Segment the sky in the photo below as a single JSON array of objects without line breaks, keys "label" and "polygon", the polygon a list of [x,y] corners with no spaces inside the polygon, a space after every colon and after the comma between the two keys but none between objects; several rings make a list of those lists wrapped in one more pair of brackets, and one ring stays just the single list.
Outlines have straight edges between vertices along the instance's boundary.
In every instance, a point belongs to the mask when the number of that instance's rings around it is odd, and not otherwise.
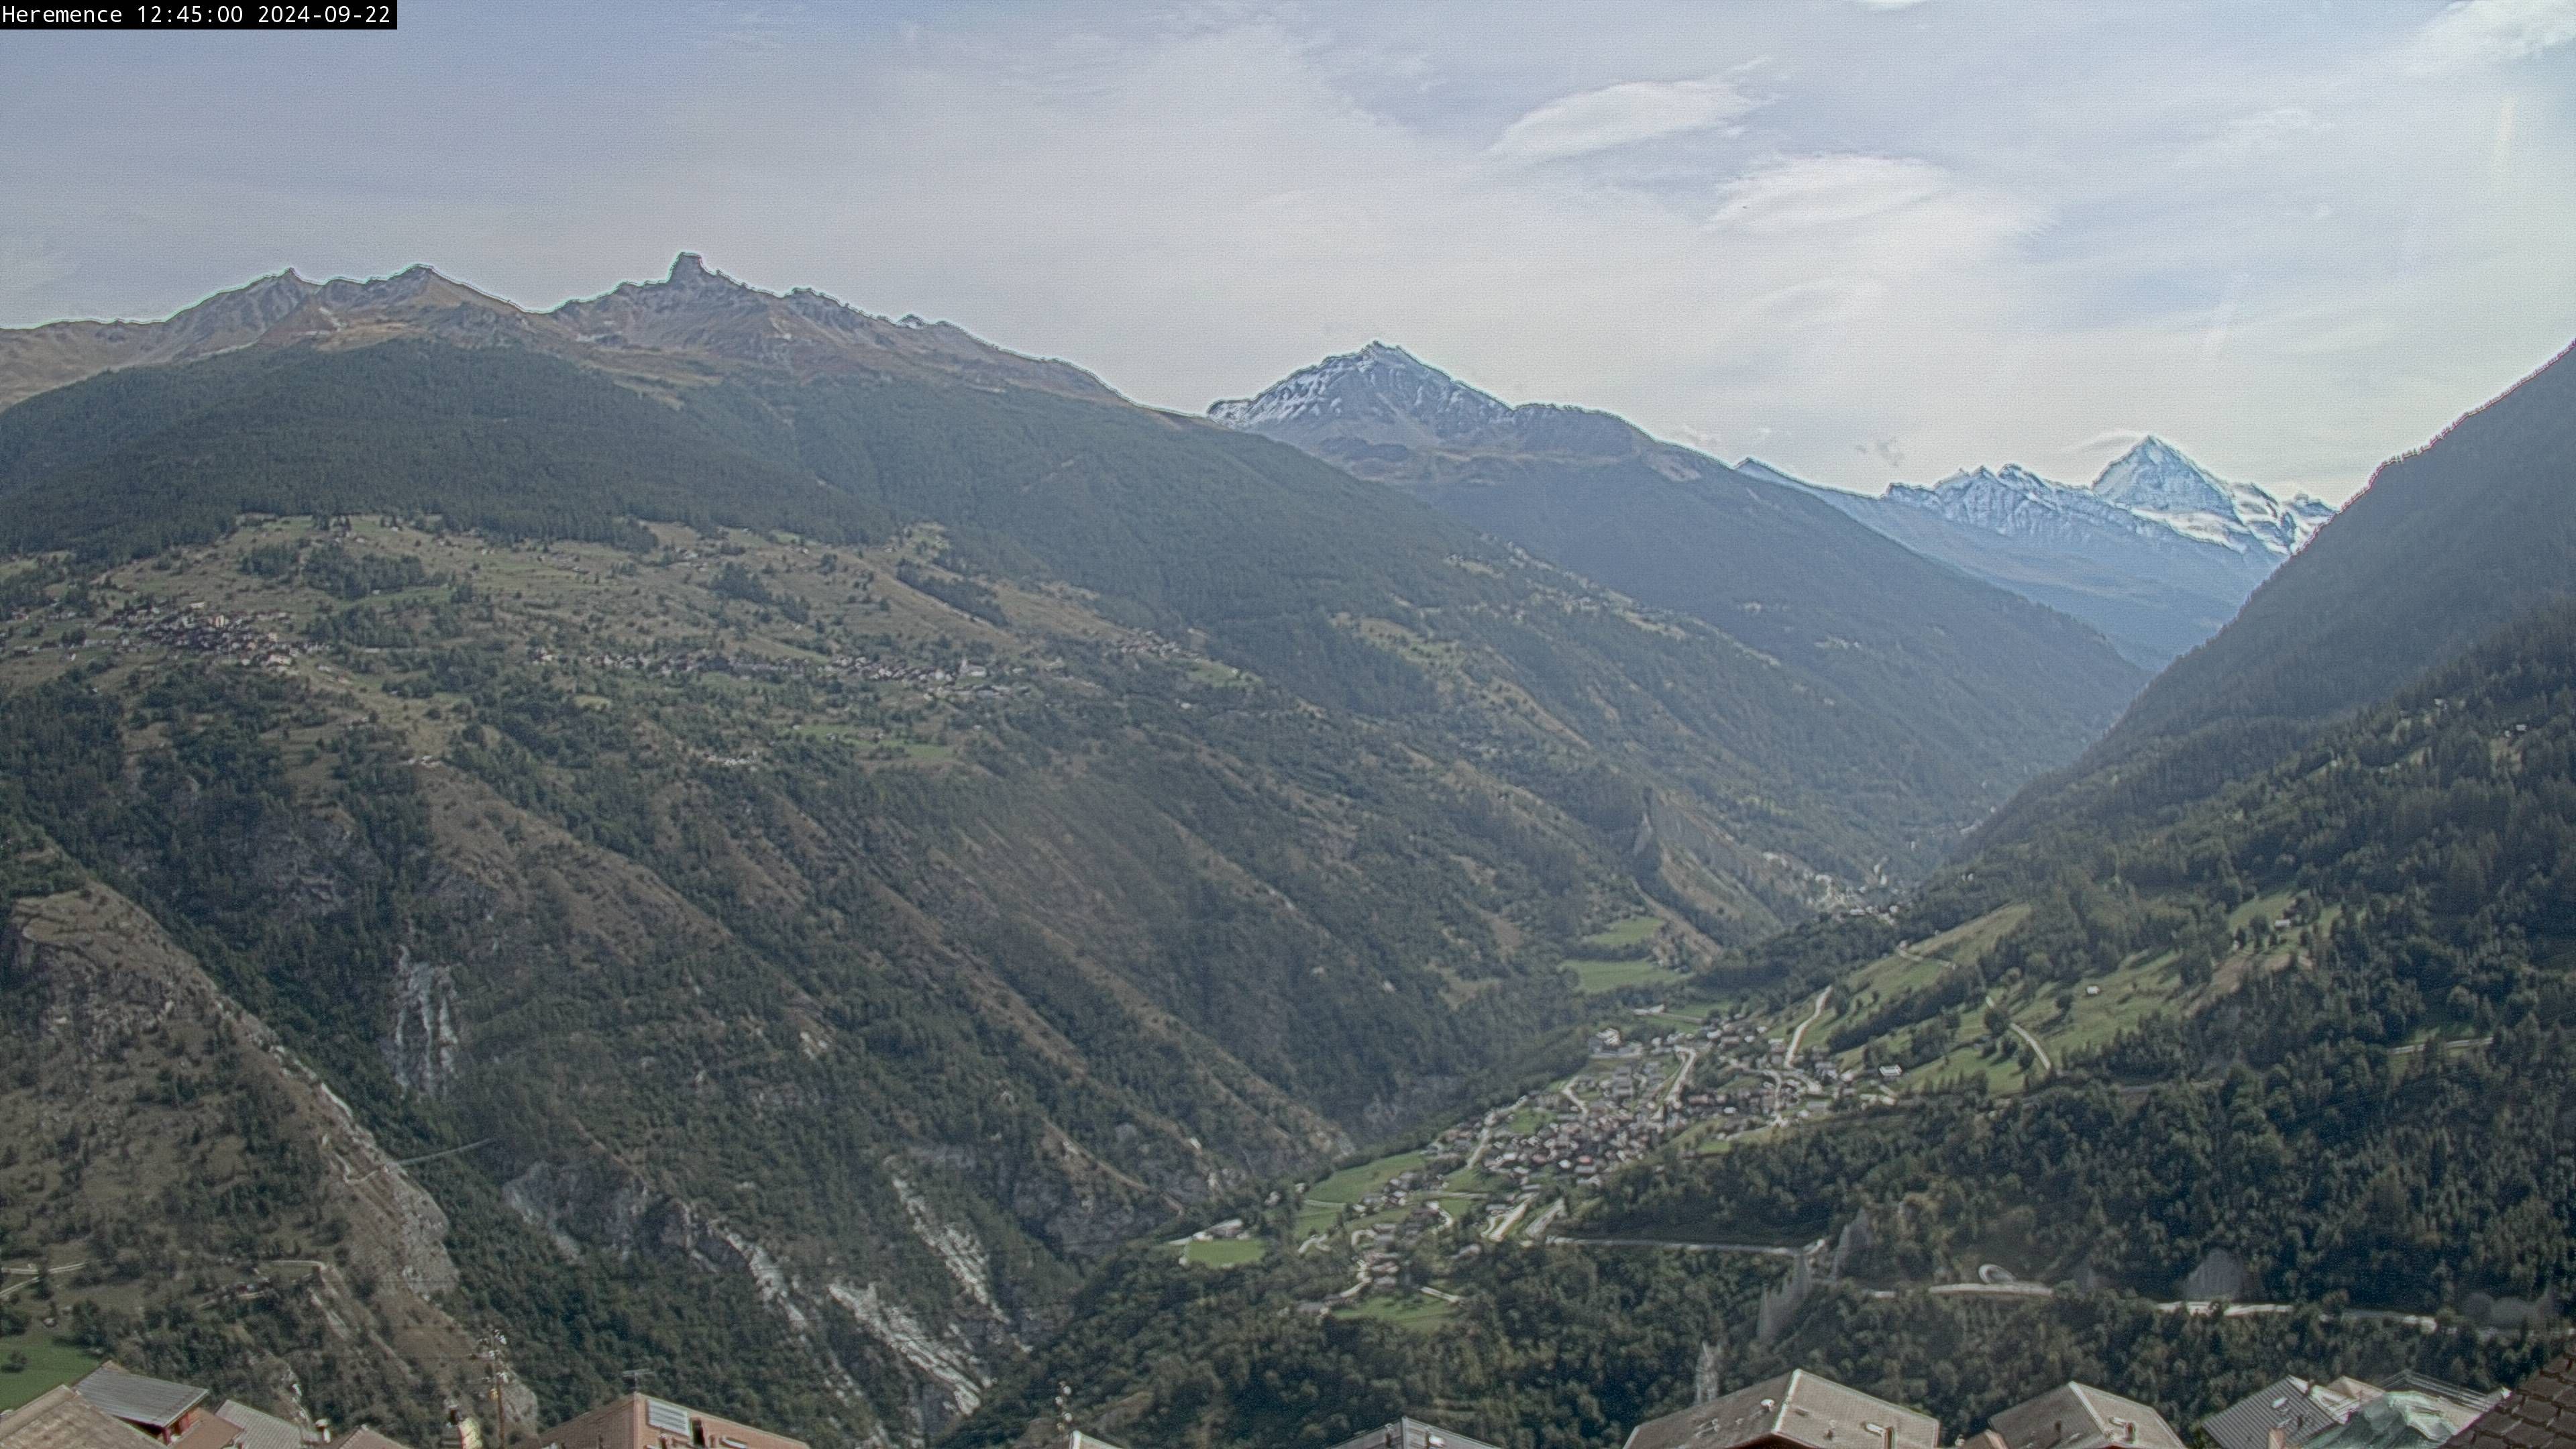
[{"label": "sky", "polygon": [[2222,475],[2341,501],[2388,459],[2512,384],[2576,338],[2576,0],[1591,0],[1585,4],[1014,0],[944,4],[405,0],[395,34],[0,35],[0,326],[79,316],[156,317],[264,273],[381,276],[415,263],[536,308],[663,273],[680,249],[759,287],[813,286],[870,311],[947,319],[1012,349],[1073,359],[1139,402],[1192,411],[1379,338],[1506,399],[1594,405],[1730,460],[1750,454],[1817,481],[1868,491],[2007,460],[2080,482],[2143,432],[2164,436]]}]

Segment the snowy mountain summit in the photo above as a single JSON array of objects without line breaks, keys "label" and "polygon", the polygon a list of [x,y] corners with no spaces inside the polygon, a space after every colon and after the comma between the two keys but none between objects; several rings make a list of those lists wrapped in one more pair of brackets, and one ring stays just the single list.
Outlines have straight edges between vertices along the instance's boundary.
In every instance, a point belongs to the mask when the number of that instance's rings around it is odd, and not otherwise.
[{"label": "snowy mountain summit", "polygon": [[1427,365],[1402,348],[1376,341],[1355,352],[1335,355],[1296,371],[1253,398],[1219,401],[1208,408],[1211,419],[1241,430],[1274,436],[1329,433],[1344,437],[1365,436],[1374,441],[1437,445],[1461,443],[1489,429],[1511,413],[1510,406]]},{"label": "snowy mountain summit", "polygon": [[[2161,439],[2149,436],[2109,464],[2089,486],[2056,482],[2018,465],[1964,470],[1929,486],[1899,483],[1880,497],[1810,487],[1811,493],[1902,544],[2095,626],[2135,662],[2155,669],[2206,639],[2227,621],[2256,586],[2335,515],[2331,506],[2302,495],[2285,502],[2260,488],[2217,478]],[[1748,458],[1736,470],[1796,486],[1811,486]]]},{"label": "snowy mountain summit", "polygon": [[1253,398],[1219,401],[1207,410],[1211,420],[1286,442],[1348,466],[1387,463],[1406,453],[1504,452],[1593,458],[1636,455],[1657,445],[1621,418],[1595,410],[1545,403],[1510,405],[1421,361],[1402,348],[1374,341],[1356,352],[1335,355],[1293,373]]},{"label": "snowy mountain summit", "polygon": [[2089,487],[2058,483],[2016,465],[1962,471],[1929,487],[1899,483],[1891,488],[1886,501],[1934,513],[1955,523],[2012,538],[2070,542],[2090,531],[2106,530],[2153,539],[2167,535],[2277,562],[2300,549],[2333,514],[2333,507],[2303,494],[2285,502],[2255,486],[2219,479],[2161,439],[2149,435],[2107,466]]},{"label": "snowy mountain summit", "polygon": [[2252,485],[2218,479],[2159,438],[2149,435],[2105,468],[2090,489],[2095,498],[2193,537],[2244,552],[2257,548],[2283,559],[2302,548],[2335,512],[2331,505],[2301,494],[2285,502]]}]

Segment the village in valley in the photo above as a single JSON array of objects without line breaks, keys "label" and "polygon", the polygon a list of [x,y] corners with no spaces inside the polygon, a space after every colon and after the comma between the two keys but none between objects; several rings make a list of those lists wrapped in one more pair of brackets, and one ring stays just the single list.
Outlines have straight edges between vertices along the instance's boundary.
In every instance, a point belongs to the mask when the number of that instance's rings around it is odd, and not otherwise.
[{"label": "village in valley", "polygon": [[[1414,1149],[1346,1167],[1321,1181],[1271,1195],[1275,1232],[1243,1217],[1230,1218],[1171,1242],[1185,1261],[1214,1269],[1254,1261],[1274,1250],[1349,1258],[1352,1280],[1330,1299],[1306,1302],[1305,1311],[1412,1319],[1442,1316],[1460,1300],[1437,1281],[1451,1265],[1508,1245],[1581,1244],[1563,1231],[1566,1217],[1609,1175],[1663,1152],[1702,1153],[1834,1113],[1895,1104],[1899,1068],[1835,1058],[1808,1037],[1825,1015],[1827,996],[1810,998],[1795,1011],[1766,1014],[1741,1005],[1637,1000],[1680,979],[1648,956],[1634,963],[1573,963],[1568,968],[1632,966],[1606,972],[1616,985],[1592,995],[1597,1011],[1580,1069],[1449,1126]],[[1653,918],[1642,917],[1591,938],[1598,947],[1642,946],[1652,934]],[[1794,1249],[1747,1245],[1746,1250],[1790,1257]]]}]

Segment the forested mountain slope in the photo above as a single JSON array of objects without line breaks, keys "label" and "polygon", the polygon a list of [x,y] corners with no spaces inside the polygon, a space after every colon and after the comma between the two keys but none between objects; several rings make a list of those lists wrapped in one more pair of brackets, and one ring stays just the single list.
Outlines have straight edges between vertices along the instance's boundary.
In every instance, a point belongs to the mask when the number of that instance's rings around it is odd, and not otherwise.
[{"label": "forested mountain slope", "polygon": [[[2507,627],[2471,653],[2159,827],[2072,834],[1984,855],[1908,908],[1793,933],[1772,956],[1842,994],[1818,1033],[1858,1028],[1837,1050],[1850,1065],[1898,1061],[1927,1029],[1958,1049],[1931,1092],[1694,1152],[1685,1145],[1611,1179],[1572,1235],[1794,1246],[1823,1236],[1841,1270],[1763,1330],[1756,1300],[1787,1271],[1778,1259],[1577,1243],[1418,1255],[1460,1301],[1429,1329],[1288,1312],[1332,1283],[1294,1261],[1212,1277],[1139,1254],[1093,1282],[1075,1326],[966,1428],[963,1443],[1035,1442],[1057,1382],[1074,1383],[1083,1420],[1142,1439],[1251,1446],[1306,1432],[1319,1443],[1406,1403],[1438,1402],[1447,1422],[1504,1445],[1609,1445],[1637,1420],[1684,1403],[1701,1374],[1730,1387],[1801,1365],[1975,1429],[1987,1413],[2070,1377],[2119,1384],[2183,1424],[2283,1374],[2379,1376],[2408,1366],[2479,1385],[2513,1382],[2560,1348],[2552,1306],[2576,1274],[2576,606],[2557,605]],[[1929,956],[1937,973],[1909,996],[1869,988],[1878,967],[1979,919],[2007,922],[1978,948]],[[2189,1284],[2226,1282],[2217,1296],[2280,1305],[2243,1318],[2188,1311]],[[2145,980],[2166,994],[2106,1032],[2091,1013]],[[1974,1294],[1989,1264],[2026,1285],[2013,1297]],[[2016,1026],[2054,1044],[2054,1063],[2039,1068]]]},{"label": "forested mountain slope", "polygon": [[1456,516],[1643,600],[1706,620],[1863,709],[1904,720],[1914,748],[1944,758],[1997,796],[2078,751],[2099,734],[2145,677],[2090,627],[1920,555],[1862,525],[1804,488],[1734,471],[1710,457],[1656,440],[1611,414],[1555,405],[1508,406],[1390,346],[1378,344],[1304,369],[1253,399],[1217,403],[1210,414],[1230,425],[1295,444],[1363,476],[1400,486]]},{"label": "forested mountain slope", "polygon": [[[627,1368],[679,1373],[731,1410],[835,1445],[933,1436],[1059,1325],[1088,1262],[1201,1200],[1332,1157],[1550,1060],[1576,1016],[1568,949],[1609,921],[1648,917],[1685,967],[1925,861],[1994,791],[1981,766],[1908,741],[1909,726],[1697,619],[1655,611],[1280,444],[1127,405],[1075,370],[802,295],[772,298],[686,265],[577,314],[527,314],[431,274],[263,293],[298,306],[204,359],[122,365],[0,411],[0,804],[63,873],[11,879],[22,920],[71,910],[66,891],[131,902],[125,950],[161,932],[222,994],[185,1029],[254,1013],[444,1213],[457,1281],[423,1310],[508,1331],[541,1413],[600,1398]],[[179,1251],[70,1212],[27,1223],[23,1252],[97,1253],[101,1346],[141,1344],[186,1303],[208,1312],[214,1338],[155,1349],[168,1366],[226,1380],[365,1357],[354,1386],[438,1376],[401,1337],[335,1341],[327,1303],[283,1294],[246,1311],[157,1273]],[[275,1204],[218,1193],[209,1234],[257,1247]],[[15,1192],[62,1181],[74,1144],[0,1167]],[[183,1130],[219,1136],[231,1107],[201,1095]],[[261,1251],[330,1261],[292,1234]]]},{"label": "forested mountain slope", "polygon": [[1980,833],[1983,840],[2010,840],[2068,812],[2114,818],[2189,801],[2271,759],[2283,748],[2343,712],[2374,703],[2535,604],[2576,590],[2576,361],[2564,353],[2505,394],[2464,417],[2421,450],[2384,464],[2370,486],[2252,595],[2234,622],[2155,678],[2108,735],[2062,775],[2036,783]]}]

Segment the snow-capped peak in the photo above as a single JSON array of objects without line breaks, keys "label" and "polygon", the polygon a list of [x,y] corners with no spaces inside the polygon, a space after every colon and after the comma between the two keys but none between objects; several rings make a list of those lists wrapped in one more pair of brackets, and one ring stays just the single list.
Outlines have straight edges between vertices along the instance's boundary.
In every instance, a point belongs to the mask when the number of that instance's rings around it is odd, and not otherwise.
[{"label": "snow-capped peak", "polygon": [[2243,552],[2258,549],[2283,558],[2296,551],[2333,515],[2331,506],[2302,495],[2285,502],[2256,486],[2216,478],[2163,440],[2150,434],[2105,468],[2090,489],[2095,498],[2200,540]]},{"label": "snow-capped peak", "polygon": [[2016,464],[1962,470],[1930,486],[1897,482],[1885,496],[1885,502],[1939,515],[1950,521],[2007,537],[2070,542],[2107,530],[2157,541],[2214,546],[2242,555],[2284,558],[2304,545],[2335,512],[2329,505],[2303,495],[2285,502],[2255,486],[2218,479],[2160,438],[2148,436],[2106,467],[2090,486],[2059,483]]},{"label": "snow-capped peak", "polygon": [[1344,436],[1383,435],[1385,441],[1457,442],[1509,415],[1513,409],[1495,397],[1461,383],[1397,346],[1374,340],[1358,351],[1335,355],[1293,373],[1253,398],[1218,401],[1209,408],[1209,417],[1234,428],[1277,436],[1329,429]]}]

